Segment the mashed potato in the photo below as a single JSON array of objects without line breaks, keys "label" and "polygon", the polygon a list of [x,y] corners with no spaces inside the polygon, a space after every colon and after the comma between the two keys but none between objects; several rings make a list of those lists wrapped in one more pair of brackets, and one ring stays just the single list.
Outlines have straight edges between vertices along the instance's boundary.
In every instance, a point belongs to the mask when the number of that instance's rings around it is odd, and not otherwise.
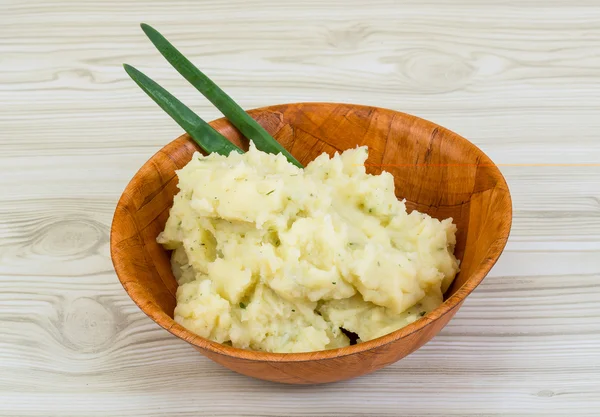
[{"label": "mashed potato", "polygon": [[360,341],[371,340],[410,324],[442,303],[442,294],[449,286],[458,270],[458,263],[453,254],[456,228],[450,219],[440,221],[415,211],[407,215],[404,203],[395,197],[393,177],[386,172],[376,176],[366,174],[364,164],[368,155],[365,147],[348,150],[331,158],[324,153],[303,169],[295,167],[282,156],[261,152],[252,145],[246,154],[231,153],[228,157],[212,154],[206,157],[196,153],[188,164],[178,172],[179,188],[164,231],[157,240],[172,252],[172,267],[179,284],[174,320],[201,336],[237,347],[273,352],[304,352],[347,346],[351,342],[341,329],[357,334]]}]

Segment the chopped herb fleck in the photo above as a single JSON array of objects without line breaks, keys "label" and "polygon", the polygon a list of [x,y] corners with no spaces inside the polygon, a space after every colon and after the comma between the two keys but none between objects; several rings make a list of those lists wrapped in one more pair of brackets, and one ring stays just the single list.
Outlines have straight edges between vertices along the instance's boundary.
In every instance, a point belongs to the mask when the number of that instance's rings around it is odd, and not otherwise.
[{"label": "chopped herb fleck", "polygon": [[332,284],[336,285],[337,283],[336,282],[332,282]]},{"label": "chopped herb fleck", "polygon": [[418,314],[422,317],[427,313],[424,311],[422,311]]},{"label": "chopped herb fleck", "polygon": [[274,189],[272,190],[265,194],[268,195],[272,194],[275,190]]},{"label": "chopped herb fleck", "polygon": [[277,247],[279,247],[281,243],[279,239],[275,241],[274,245]]},{"label": "chopped herb fleck", "polygon": [[369,208],[368,212],[371,213],[373,212],[373,209],[371,208]]},{"label": "chopped herb fleck", "polygon": [[240,301],[239,306],[241,309],[246,309],[246,305],[242,302],[241,303]]},{"label": "chopped herb fleck", "polygon": [[377,261],[377,265],[380,266],[381,266],[379,261]]},{"label": "chopped herb fleck", "polygon": [[294,312],[297,310],[293,309],[290,311]]}]

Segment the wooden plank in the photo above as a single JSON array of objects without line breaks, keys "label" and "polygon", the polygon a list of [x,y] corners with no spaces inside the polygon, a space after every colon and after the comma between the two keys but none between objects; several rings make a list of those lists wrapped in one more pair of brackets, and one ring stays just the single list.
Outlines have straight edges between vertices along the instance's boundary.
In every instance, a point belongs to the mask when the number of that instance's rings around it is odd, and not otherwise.
[{"label": "wooden plank", "polygon": [[[595,0],[515,0],[341,1],[206,0],[201,2],[123,1],[3,0],[0,21],[0,404],[1,416],[231,416],[395,416],[596,416],[600,405],[600,168],[576,164],[600,164],[600,7]],[[496,267],[439,336],[411,356],[370,376],[322,387],[289,387],[252,380],[222,369],[158,327],[133,304],[115,278],[108,252],[108,233],[116,200],[132,175],[161,145],[178,136],[181,130],[128,79],[120,66],[124,61],[144,69],[209,120],[220,116],[176,74],[151,46],[137,25],[144,20],[164,32],[246,108],[293,101],[343,101],[387,107],[426,117],[469,138],[501,165],[513,195],[515,218],[510,242]]]}]

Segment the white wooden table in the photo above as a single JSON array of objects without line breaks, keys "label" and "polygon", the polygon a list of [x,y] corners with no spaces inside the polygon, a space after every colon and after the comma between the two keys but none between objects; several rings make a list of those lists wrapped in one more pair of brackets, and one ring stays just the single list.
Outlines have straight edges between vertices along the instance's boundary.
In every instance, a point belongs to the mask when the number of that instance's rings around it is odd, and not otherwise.
[{"label": "white wooden table", "polygon": [[[600,416],[600,3],[596,0],[409,0],[340,0],[118,1],[0,0],[0,416],[374,416]],[[109,228],[114,208],[122,190],[139,166],[164,144],[180,134],[180,129],[126,77],[121,65],[124,61],[145,70],[210,121],[219,113],[179,77],[154,49],[137,25],[143,21],[155,25],[246,108],[294,101],[334,101],[370,104],[405,111],[437,122],[472,140],[503,168],[514,198],[514,224],[511,239],[501,260],[448,326],[432,342],[400,362],[374,374],[346,382],[316,387],[283,386],[249,379],[217,366],[154,324],[130,300],[115,277],[108,251]]]}]

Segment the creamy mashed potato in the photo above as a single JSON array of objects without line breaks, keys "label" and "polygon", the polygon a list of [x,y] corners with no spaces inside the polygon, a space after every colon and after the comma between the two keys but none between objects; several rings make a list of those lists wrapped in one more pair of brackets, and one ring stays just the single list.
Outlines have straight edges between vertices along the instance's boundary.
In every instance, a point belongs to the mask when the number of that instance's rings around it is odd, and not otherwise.
[{"label": "creamy mashed potato", "polygon": [[396,199],[392,174],[370,175],[365,173],[366,147],[348,150],[331,158],[324,153],[303,169],[295,167],[282,156],[261,152],[252,145],[246,154],[231,153],[228,157],[212,154],[206,157],[196,153],[188,164],[177,172],[180,186],[164,230],[157,241],[172,251],[172,267],[179,284],[175,320],[198,335],[237,347],[273,352],[304,352],[347,346],[351,342],[341,329],[356,333],[361,341],[371,340],[398,329],[416,320],[442,303],[442,294],[449,286],[458,270],[458,263],[453,254],[456,228],[451,219],[441,221],[415,211],[407,215],[404,203]]}]

